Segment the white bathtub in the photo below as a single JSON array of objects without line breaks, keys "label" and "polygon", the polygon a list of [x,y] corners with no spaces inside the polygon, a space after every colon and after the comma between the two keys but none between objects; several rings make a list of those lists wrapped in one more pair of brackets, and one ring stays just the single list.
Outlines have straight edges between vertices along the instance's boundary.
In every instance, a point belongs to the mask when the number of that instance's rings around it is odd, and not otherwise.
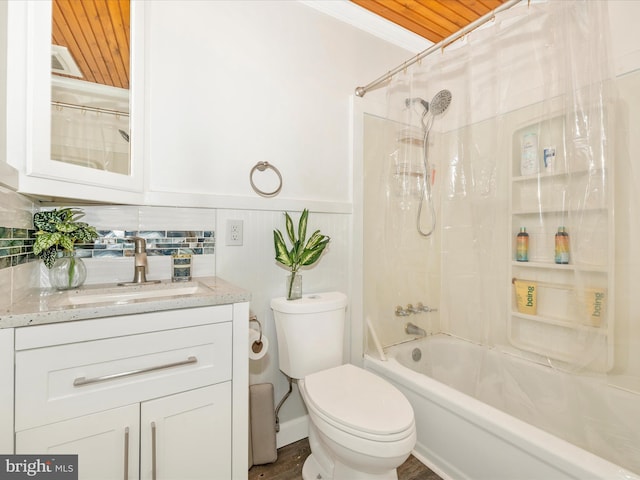
[{"label": "white bathtub", "polygon": [[[611,480],[628,479],[640,480],[640,396],[607,385],[602,379],[568,374],[491,349],[445,335],[436,335],[389,348],[387,362],[365,355],[365,368],[382,376],[398,387],[407,397],[414,408],[418,438],[414,454],[444,479],[504,480],[599,479]],[[422,358],[418,361],[412,360],[412,351],[418,348]]]}]

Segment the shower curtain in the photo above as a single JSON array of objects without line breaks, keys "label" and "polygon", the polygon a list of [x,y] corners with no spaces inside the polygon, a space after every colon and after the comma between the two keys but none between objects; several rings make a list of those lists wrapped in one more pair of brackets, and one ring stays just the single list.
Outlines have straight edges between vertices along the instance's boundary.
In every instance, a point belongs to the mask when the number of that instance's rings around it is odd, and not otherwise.
[{"label": "shower curtain", "polygon": [[[606,2],[582,0],[521,3],[497,15],[493,20],[395,76],[387,87],[387,118],[365,118],[366,149],[377,154],[365,161],[364,222],[364,312],[384,346],[414,339],[403,328],[410,321],[428,334],[445,333],[557,369],[610,384],[636,378],[621,387],[640,393],[638,372],[620,372],[621,355],[629,353],[631,340],[621,335],[616,312],[616,289],[628,293],[627,286],[616,284],[616,235],[624,234],[625,228],[614,221],[614,173],[622,159],[615,145],[619,107],[610,51]],[[446,111],[434,116],[427,147],[428,161],[424,162],[424,118],[430,102],[441,90],[451,91],[452,100]],[[625,449],[626,467],[640,472],[640,448],[623,432],[610,432]],[[428,231],[434,212],[436,228],[427,238],[417,232],[419,226]],[[636,193],[626,199],[637,205]],[[426,191],[427,181],[431,186],[431,199]]]},{"label": "shower curtain", "polygon": [[128,175],[129,171],[129,116],[112,113],[108,111],[98,111],[90,107],[84,108],[80,105],[72,107],[53,104],[52,108],[51,135],[51,156],[54,160],[90,168]]}]

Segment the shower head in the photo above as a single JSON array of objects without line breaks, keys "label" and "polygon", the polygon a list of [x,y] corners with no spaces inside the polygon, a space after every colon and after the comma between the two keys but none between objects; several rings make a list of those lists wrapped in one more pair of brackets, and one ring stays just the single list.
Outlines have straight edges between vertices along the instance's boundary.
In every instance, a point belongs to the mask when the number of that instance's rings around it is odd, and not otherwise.
[{"label": "shower head", "polygon": [[429,109],[429,103],[423,99],[418,97],[414,97],[416,98],[409,98],[405,99],[405,106],[408,108],[414,103],[418,102],[421,103],[425,110],[425,114]]},{"label": "shower head", "polygon": [[118,131],[124,140],[129,143],[130,142],[130,138],[128,133],[122,129],[119,129]]},{"label": "shower head", "polygon": [[450,91],[445,89],[438,92],[433,98],[430,104],[430,110],[432,115],[439,115],[443,113],[449,106],[452,99],[452,95]]}]

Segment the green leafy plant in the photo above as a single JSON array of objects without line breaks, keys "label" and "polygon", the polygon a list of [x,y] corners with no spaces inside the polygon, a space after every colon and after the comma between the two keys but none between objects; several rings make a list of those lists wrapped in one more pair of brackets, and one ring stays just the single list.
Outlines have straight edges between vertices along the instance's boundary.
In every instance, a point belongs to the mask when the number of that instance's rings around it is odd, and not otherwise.
[{"label": "green leafy plant", "polygon": [[85,215],[80,209],[68,208],[64,208],[34,213],[33,220],[34,226],[37,230],[36,237],[33,247],[33,254],[42,259],[47,268],[52,268],[60,250],[70,252],[74,252],[74,243],[79,242],[91,242],[99,236],[95,228],[84,222],[77,221]]},{"label": "green leafy plant", "polygon": [[286,229],[287,235],[291,243],[291,248],[287,247],[283,234],[278,229],[274,230],[274,243],[276,256],[275,257],[276,261],[289,268],[291,272],[287,297],[290,298],[295,277],[301,266],[309,266],[317,262],[331,238],[322,234],[317,229],[307,240],[306,235],[309,211],[304,209],[299,220],[297,232],[297,238],[293,222],[289,214],[285,212]]}]

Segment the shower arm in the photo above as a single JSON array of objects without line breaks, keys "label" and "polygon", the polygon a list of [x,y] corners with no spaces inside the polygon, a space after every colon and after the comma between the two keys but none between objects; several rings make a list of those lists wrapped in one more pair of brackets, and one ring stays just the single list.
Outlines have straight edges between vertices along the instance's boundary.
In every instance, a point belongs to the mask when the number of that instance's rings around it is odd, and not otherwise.
[{"label": "shower arm", "polygon": [[478,27],[491,20],[495,19],[496,14],[500,12],[508,9],[524,0],[509,0],[465,27],[436,44],[421,52],[414,57],[384,75],[364,86],[356,87],[355,92],[356,96],[363,97],[369,91],[379,86],[389,80],[398,73],[403,71],[408,67],[423,59],[432,53],[444,48]]}]

